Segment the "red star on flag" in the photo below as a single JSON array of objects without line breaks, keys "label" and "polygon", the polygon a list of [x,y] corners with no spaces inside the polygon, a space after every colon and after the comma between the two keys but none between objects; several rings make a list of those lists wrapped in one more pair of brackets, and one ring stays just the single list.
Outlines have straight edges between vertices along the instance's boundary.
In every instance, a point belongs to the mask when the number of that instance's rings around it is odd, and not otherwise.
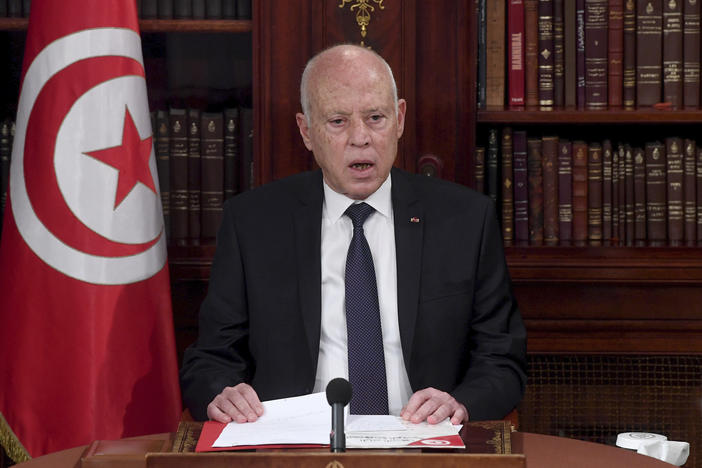
[{"label": "red star on flag", "polygon": [[115,210],[136,185],[139,181],[156,194],[156,190],[149,164],[152,147],[152,137],[141,140],[128,108],[125,109],[122,145],[84,153],[112,167],[118,171],[118,183],[115,198],[114,208]]}]

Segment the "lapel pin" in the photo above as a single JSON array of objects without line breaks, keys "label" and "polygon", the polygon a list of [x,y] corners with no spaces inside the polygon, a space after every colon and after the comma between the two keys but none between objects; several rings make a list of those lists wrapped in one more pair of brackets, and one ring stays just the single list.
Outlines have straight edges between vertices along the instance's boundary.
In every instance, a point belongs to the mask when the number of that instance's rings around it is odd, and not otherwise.
[{"label": "lapel pin", "polygon": [[417,217],[411,217],[410,220],[411,223],[419,223],[420,221],[421,220]]}]

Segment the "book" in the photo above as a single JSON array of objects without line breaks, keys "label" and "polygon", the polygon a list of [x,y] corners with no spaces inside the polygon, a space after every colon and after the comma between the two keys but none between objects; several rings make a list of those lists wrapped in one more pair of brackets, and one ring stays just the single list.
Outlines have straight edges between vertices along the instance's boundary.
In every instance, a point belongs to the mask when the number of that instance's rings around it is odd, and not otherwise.
[{"label": "book", "polygon": [[224,110],[224,182],[224,199],[225,201],[239,192],[239,174],[240,170],[239,137],[239,108],[229,108]]},{"label": "book", "polygon": [[185,108],[169,108],[169,116],[170,163],[170,199],[171,233],[172,242],[176,245],[186,245],[188,238],[188,226],[189,222],[188,209],[189,200],[188,183],[188,150],[187,117]]},{"label": "book", "polygon": [[646,181],[645,154],[643,148],[637,147],[633,149],[634,175],[634,239],[635,245],[640,245],[644,244],[647,238],[646,231]]},{"label": "book", "polygon": [[153,19],[158,18],[158,0],[142,0],[141,17],[145,19]]},{"label": "book", "polygon": [[487,17],[486,4],[487,0],[477,0],[478,4],[477,39],[478,48],[477,55],[477,94],[476,99],[478,108],[483,110],[486,106],[487,58]]},{"label": "book", "polygon": [[576,23],[575,2],[571,0],[564,2],[564,70],[564,88],[565,100],[564,104],[566,107],[573,108],[577,105],[576,92]]},{"label": "book", "polygon": [[652,245],[663,245],[667,238],[667,217],[666,188],[666,161],[665,148],[663,144],[658,141],[654,142],[645,143],[646,190],[646,205],[647,239]]},{"label": "book", "polygon": [[529,212],[527,158],[527,132],[522,130],[513,132],[513,166],[514,188],[514,238],[517,243],[521,244],[528,243],[529,239],[529,224],[528,226]]},{"label": "book", "polygon": [[625,217],[625,242],[627,246],[633,245],[635,234],[635,205],[634,168],[633,151],[630,145],[624,145],[625,177],[624,187],[625,187],[624,209]]},{"label": "book", "polygon": [[192,4],[191,0],[173,0],[174,4],[173,11],[173,17],[177,19],[192,19]]},{"label": "book", "polygon": [[31,4],[31,0],[22,0],[22,15],[23,17],[28,18],[30,14]]},{"label": "book", "polygon": [[683,107],[688,108],[695,109],[699,107],[700,99],[700,0],[684,0],[683,9]]},{"label": "book", "polygon": [[541,139],[535,138],[528,138],[527,143],[527,168],[528,190],[528,213],[529,243],[532,245],[542,245],[544,236],[543,184],[542,155],[542,143]]},{"label": "book", "polygon": [[485,194],[485,147],[475,147],[474,158],[475,163],[474,172],[474,188],[477,192]]},{"label": "book", "polygon": [[170,228],[170,149],[168,113],[163,110],[158,110],[155,115],[156,127],[155,136],[156,140],[155,145],[155,150],[162,208],[164,217],[164,227],[165,233],[170,242],[171,235]]},{"label": "book", "polygon": [[493,201],[495,205],[499,210],[499,203],[498,194],[500,191],[500,182],[499,167],[498,163],[499,159],[499,151],[498,132],[496,128],[492,128],[488,130],[488,138],[486,160],[486,193]]},{"label": "book", "polygon": [[697,210],[696,208],[697,220],[697,239],[702,241],[702,145],[697,146],[696,173],[696,202]]},{"label": "book", "polygon": [[187,172],[188,182],[188,236],[190,244],[197,245],[200,239],[201,193],[201,120],[200,109],[188,108],[187,125],[188,151],[188,168]]},{"label": "book", "polygon": [[22,0],[7,0],[7,17],[22,17]]},{"label": "book", "polygon": [[544,136],[542,139],[542,166],[543,188],[543,231],[544,243],[547,245],[555,245],[559,242],[558,219],[558,143],[559,139],[555,136]]},{"label": "book", "polygon": [[513,151],[512,130],[509,126],[502,129],[501,148],[501,185],[502,189],[501,194],[501,221],[503,242],[508,245],[514,240],[514,205],[513,182]]},{"label": "book", "polygon": [[586,143],[582,141],[574,141],[572,145],[573,160],[572,167],[572,195],[573,211],[572,234],[573,240],[576,245],[580,245],[586,241],[588,237],[588,148]]},{"label": "book", "polygon": [[609,0],[608,37],[608,58],[607,67],[608,73],[607,77],[608,85],[608,105],[611,107],[621,107],[623,103],[623,87],[624,31],[623,17],[624,15],[624,0]]},{"label": "book", "polygon": [[618,225],[617,238],[618,242],[622,244],[626,242],[626,172],[626,156],[623,143],[617,145],[616,153],[618,154],[618,201]]},{"label": "book", "polygon": [[634,108],[636,104],[636,12],[634,0],[627,0],[624,2],[623,23],[623,64],[622,103],[625,108],[630,109]]},{"label": "book", "polygon": [[[237,19],[244,20],[252,20],[252,0],[237,0],[236,3],[237,15]],[[228,1],[224,0],[222,1]]]},{"label": "book", "polygon": [[686,245],[695,245],[697,241],[697,217],[696,212],[697,208],[696,203],[697,182],[696,169],[697,150],[695,140],[689,139],[685,139],[684,143],[683,160],[683,180],[684,194],[683,198],[684,220],[684,238]]},{"label": "book", "polygon": [[174,0],[158,0],[158,19],[172,19],[174,16]]},{"label": "book", "polygon": [[603,182],[602,195],[602,235],[604,240],[611,240],[613,236],[612,233],[612,202],[613,198],[612,194],[613,184],[612,186],[613,164],[613,153],[611,141],[607,139],[602,142],[602,178]]},{"label": "book", "polygon": [[222,0],[206,0],[206,19],[222,19]]},{"label": "book", "polygon": [[675,0],[663,2],[663,94],[663,101],[669,103],[673,109],[681,109],[683,106],[683,30],[682,1]]},{"label": "book", "polygon": [[239,139],[240,145],[241,164],[240,185],[240,190],[250,190],[254,188],[255,182],[255,171],[253,154],[254,148],[254,137],[253,108],[242,107],[239,109],[240,123],[240,135]]},{"label": "book", "polygon": [[505,1],[488,1],[486,4],[486,19],[487,23],[486,50],[486,106],[491,107],[503,107],[505,103],[505,23],[506,17],[505,6]]},{"label": "book", "polygon": [[680,245],[684,239],[683,177],[683,155],[682,140],[677,137],[668,137],[665,141],[666,165],[667,224],[668,240],[671,245]]},{"label": "book", "polygon": [[224,161],[223,146],[224,142],[223,113],[217,113],[201,112],[201,238],[203,242],[212,242],[216,237],[223,213]]},{"label": "book", "polygon": [[637,108],[650,107],[661,101],[662,72],[662,0],[637,0],[636,11],[637,18],[636,29],[637,52],[636,61],[636,90]]},{"label": "book", "polygon": [[578,108],[584,108],[586,100],[585,95],[586,84],[585,77],[585,0],[575,0],[576,4],[576,90],[576,100]]},{"label": "book", "polygon": [[607,0],[585,0],[585,99],[586,107],[590,109],[603,109],[607,107],[607,56],[608,52],[607,17]]},{"label": "book", "polygon": [[572,143],[563,139],[559,139],[558,146],[558,225],[559,239],[560,243],[565,244],[569,243],[572,238],[572,219],[573,215],[572,210]]},{"label": "book", "polygon": [[236,0],[222,0],[222,19],[237,19],[237,4]]},{"label": "book", "polygon": [[192,19],[205,19],[206,15],[206,8],[205,4],[206,0],[192,0]]},{"label": "book", "polygon": [[587,211],[588,235],[588,240],[592,243],[596,243],[602,241],[602,148],[601,144],[595,142],[588,145],[588,166],[587,170],[588,176],[588,207]]},{"label": "book", "polygon": [[621,207],[620,198],[620,156],[619,151],[612,150],[611,153],[612,162],[611,179],[611,235],[610,239],[616,244],[620,241],[619,233],[620,211]]},{"label": "book", "polygon": [[564,0],[553,0],[553,42],[554,64],[554,72],[553,76],[554,84],[554,106],[559,107],[563,107],[565,103],[565,48],[564,25]]},{"label": "book", "polygon": [[0,17],[6,17],[8,16],[7,7],[7,1],[5,0],[0,0]]},{"label": "book", "polygon": [[507,51],[508,55],[507,64],[508,68],[509,100],[508,102],[510,106],[521,106],[525,105],[525,71],[524,67],[525,61],[525,35],[524,30],[525,26],[524,15],[524,0],[509,0],[508,9],[508,32],[507,36],[508,44]]},{"label": "book", "polygon": [[553,27],[553,0],[538,0],[538,95],[539,105],[548,107],[554,105],[554,60]]},{"label": "book", "polygon": [[538,93],[539,88],[538,77],[538,55],[539,51],[538,34],[538,0],[524,0],[525,30],[525,96],[526,106],[538,106],[539,102]]}]

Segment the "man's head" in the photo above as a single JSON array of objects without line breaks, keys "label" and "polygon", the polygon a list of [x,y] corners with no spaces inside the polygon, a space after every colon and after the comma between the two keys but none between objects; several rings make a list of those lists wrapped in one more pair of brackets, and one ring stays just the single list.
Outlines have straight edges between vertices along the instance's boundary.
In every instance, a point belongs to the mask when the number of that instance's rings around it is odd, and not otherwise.
[{"label": "man's head", "polygon": [[397,142],[403,132],[406,104],[404,100],[398,100],[395,83],[389,66],[379,55],[362,47],[353,45],[339,45],[323,51],[309,61],[303,74],[301,88],[301,101],[303,112],[296,115],[296,120],[306,147],[313,152],[316,160],[323,172],[325,181],[333,190],[354,199],[364,199],[374,192],[387,178],[397,154]]}]

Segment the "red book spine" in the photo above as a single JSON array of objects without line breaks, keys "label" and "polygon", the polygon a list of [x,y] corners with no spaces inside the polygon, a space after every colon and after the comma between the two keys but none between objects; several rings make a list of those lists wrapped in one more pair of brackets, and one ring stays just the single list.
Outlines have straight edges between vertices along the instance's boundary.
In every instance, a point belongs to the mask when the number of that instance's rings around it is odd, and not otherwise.
[{"label": "red book spine", "polygon": [[608,44],[608,104],[612,107],[621,107],[623,103],[623,87],[624,31],[623,17],[624,15],[624,0],[609,0]]},{"label": "red book spine", "polygon": [[509,94],[509,106],[523,106],[525,102],[525,31],[524,0],[510,0],[508,7],[508,72]]},{"label": "red book spine", "polygon": [[573,156],[572,179],[573,197],[572,195],[573,209],[573,239],[576,244],[581,244],[587,240],[588,234],[587,226],[588,194],[588,160],[587,158],[588,148],[586,143],[581,141],[575,141],[572,146]]},{"label": "red book spine", "polygon": [[526,106],[539,106],[538,91],[539,87],[538,80],[539,71],[538,66],[538,0],[524,0],[525,28],[525,62],[526,66],[525,75]]}]

